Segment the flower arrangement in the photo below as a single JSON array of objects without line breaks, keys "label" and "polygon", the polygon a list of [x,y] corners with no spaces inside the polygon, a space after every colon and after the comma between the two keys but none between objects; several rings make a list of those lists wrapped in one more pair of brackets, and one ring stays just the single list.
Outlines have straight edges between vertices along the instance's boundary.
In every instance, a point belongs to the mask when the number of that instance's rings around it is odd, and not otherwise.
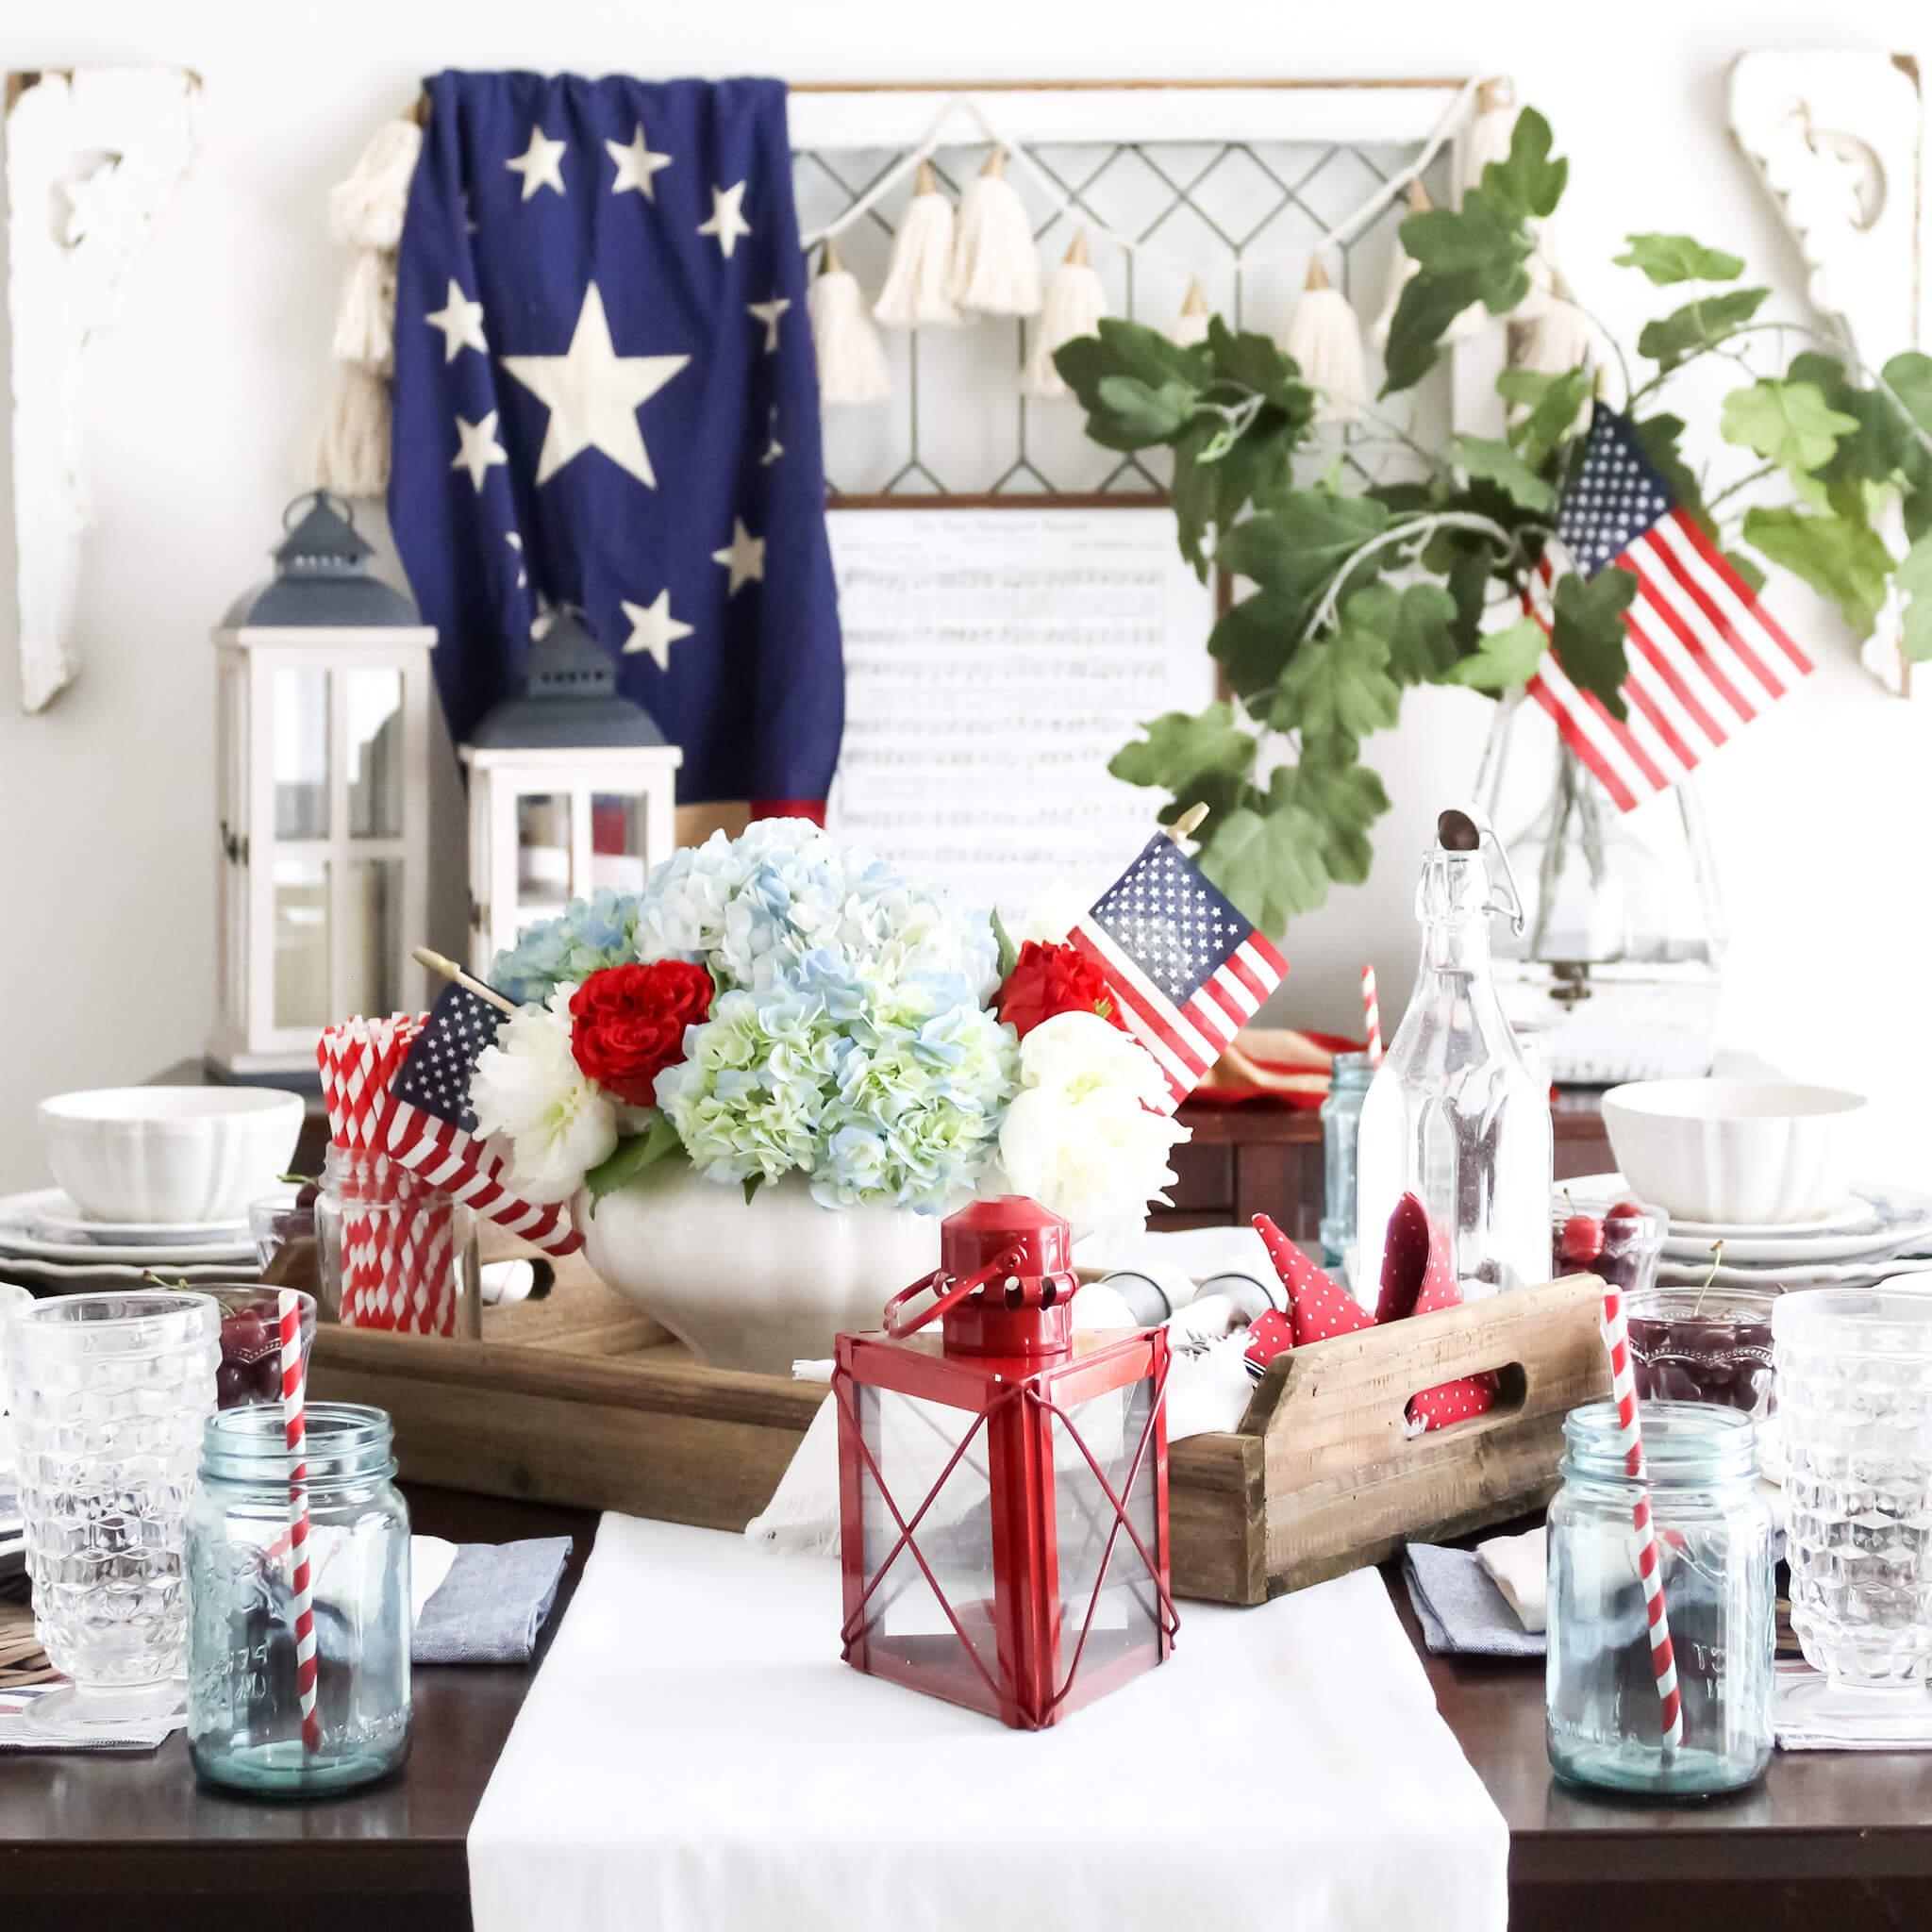
[{"label": "flower arrangement", "polygon": [[759,821],[735,841],[719,834],[658,865],[638,896],[606,891],[527,931],[492,967],[492,981],[520,1005],[477,1065],[471,1095],[480,1129],[508,1160],[514,1188],[534,1203],[603,1195],[665,1159],[686,1159],[705,1179],[756,1189],[796,1172],[825,1208],[878,1204],[941,1213],[974,1193],[1026,1192],[1085,1231],[1135,1228],[1170,1181],[1166,1152],[1187,1131],[1156,1108],[1164,1086],[1154,1058],[1123,1027],[1104,974],[1046,924],[1016,953],[993,921],[796,819]]}]

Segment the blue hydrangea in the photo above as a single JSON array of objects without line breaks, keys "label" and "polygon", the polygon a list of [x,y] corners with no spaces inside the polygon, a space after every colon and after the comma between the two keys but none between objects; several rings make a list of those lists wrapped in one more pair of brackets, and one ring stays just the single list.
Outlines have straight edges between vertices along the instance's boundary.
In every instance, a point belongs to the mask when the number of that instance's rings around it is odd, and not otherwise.
[{"label": "blue hydrangea", "polygon": [[637,959],[635,935],[641,900],[606,888],[588,900],[574,900],[558,918],[534,924],[520,935],[515,946],[497,955],[490,973],[491,983],[517,1004],[542,1003],[558,985],[579,981],[593,972]]}]

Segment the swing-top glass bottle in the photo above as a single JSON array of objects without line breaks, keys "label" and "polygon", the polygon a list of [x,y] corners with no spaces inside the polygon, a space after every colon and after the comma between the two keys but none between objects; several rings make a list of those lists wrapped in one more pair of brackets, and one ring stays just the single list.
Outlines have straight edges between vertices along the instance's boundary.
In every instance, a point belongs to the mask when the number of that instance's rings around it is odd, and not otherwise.
[{"label": "swing-top glass bottle", "polygon": [[[1372,1308],[1375,1303],[1388,1223],[1402,1194],[1412,1191],[1450,1237],[1454,1269],[1465,1300],[1540,1282],[1548,1277],[1548,1216],[1553,1173],[1553,1136],[1547,1091],[1528,1071],[1500,1003],[1491,959],[1489,919],[1501,911],[1520,929],[1523,911],[1507,858],[1493,832],[1466,812],[1443,812],[1415,897],[1424,940],[1418,978],[1405,1015],[1362,1105],[1357,1155],[1358,1258],[1353,1291]],[[1492,881],[1486,858],[1495,852],[1501,878]]]}]

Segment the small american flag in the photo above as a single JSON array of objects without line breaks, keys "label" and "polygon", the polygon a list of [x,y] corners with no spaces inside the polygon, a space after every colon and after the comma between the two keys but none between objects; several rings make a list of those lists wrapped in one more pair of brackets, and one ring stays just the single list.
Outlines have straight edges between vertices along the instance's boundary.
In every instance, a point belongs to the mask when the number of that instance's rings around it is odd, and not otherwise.
[{"label": "small american flag", "polygon": [[1101,968],[1121,1001],[1123,1022],[1158,1063],[1167,1082],[1170,1113],[1199,1084],[1239,1030],[1255,1013],[1289,970],[1287,961],[1203,875],[1167,834],[1155,837],[1125,873],[1069,933],[1069,941]]},{"label": "small american flag", "polygon": [[566,1256],[583,1245],[560,1206],[534,1206],[512,1193],[502,1182],[502,1164],[478,1137],[468,1092],[478,1057],[492,1042],[508,1016],[458,983],[444,988],[391,1087],[394,1107],[388,1137],[388,1153],[422,1177],[552,1256]]},{"label": "small american flag", "polygon": [[[1626,418],[1598,406],[1587,441],[1581,470],[1558,507],[1557,536],[1586,580],[1608,566],[1634,572],[1640,587],[1627,614],[1627,671],[1623,691],[1629,716],[1621,724],[1597,697],[1573,684],[1552,654],[1544,655],[1527,690],[1555,721],[1562,736],[1625,811],[1671,786],[1813,668],[1674,495],[1643,453]],[[1540,569],[1546,588],[1555,580],[1547,555]],[[1547,631],[1545,613],[1532,611]]]}]

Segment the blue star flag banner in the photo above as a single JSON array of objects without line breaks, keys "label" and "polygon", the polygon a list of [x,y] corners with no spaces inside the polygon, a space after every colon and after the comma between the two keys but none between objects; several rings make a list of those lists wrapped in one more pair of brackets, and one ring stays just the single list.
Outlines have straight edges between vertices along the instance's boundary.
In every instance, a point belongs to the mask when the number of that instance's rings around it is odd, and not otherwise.
[{"label": "blue star flag banner", "polygon": [[[1811,663],[1741,579],[1645,456],[1627,419],[1598,405],[1586,442],[1583,463],[1558,507],[1557,538],[1584,579],[1614,567],[1636,576],[1636,593],[1625,615],[1626,672],[1621,690],[1627,716],[1619,721],[1598,696],[1570,680],[1553,651],[1544,655],[1526,689],[1554,719],[1562,736],[1625,812],[1674,783],[1811,670]],[[1540,571],[1546,591],[1556,575],[1546,552]],[[1547,609],[1531,609],[1546,632],[1551,626]]]},{"label": "blue star flag banner", "polygon": [[1166,834],[1153,838],[1129,868],[1068,933],[1068,941],[1101,969],[1119,1000],[1122,1022],[1158,1061],[1167,1084],[1166,1111],[1172,1112],[1203,1079],[1242,1025],[1256,1013],[1288,971],[1288,961],[1222,894]]},{"label": "blue star flag banner", "polygon": [[490,707],[516,693],[541,601],[575,604],[617,668],[618,685],[684,750],[679,798],[822,811],[843,728],[842,661],[824,514],[816,379],[793,197],[784,85],[774,81],[671,82],[447,73],[427,83],[429,113],[399,250],[390,512],[400,555],[425,619],[439,630],[434,671],[453,735],[464,741]]}]

